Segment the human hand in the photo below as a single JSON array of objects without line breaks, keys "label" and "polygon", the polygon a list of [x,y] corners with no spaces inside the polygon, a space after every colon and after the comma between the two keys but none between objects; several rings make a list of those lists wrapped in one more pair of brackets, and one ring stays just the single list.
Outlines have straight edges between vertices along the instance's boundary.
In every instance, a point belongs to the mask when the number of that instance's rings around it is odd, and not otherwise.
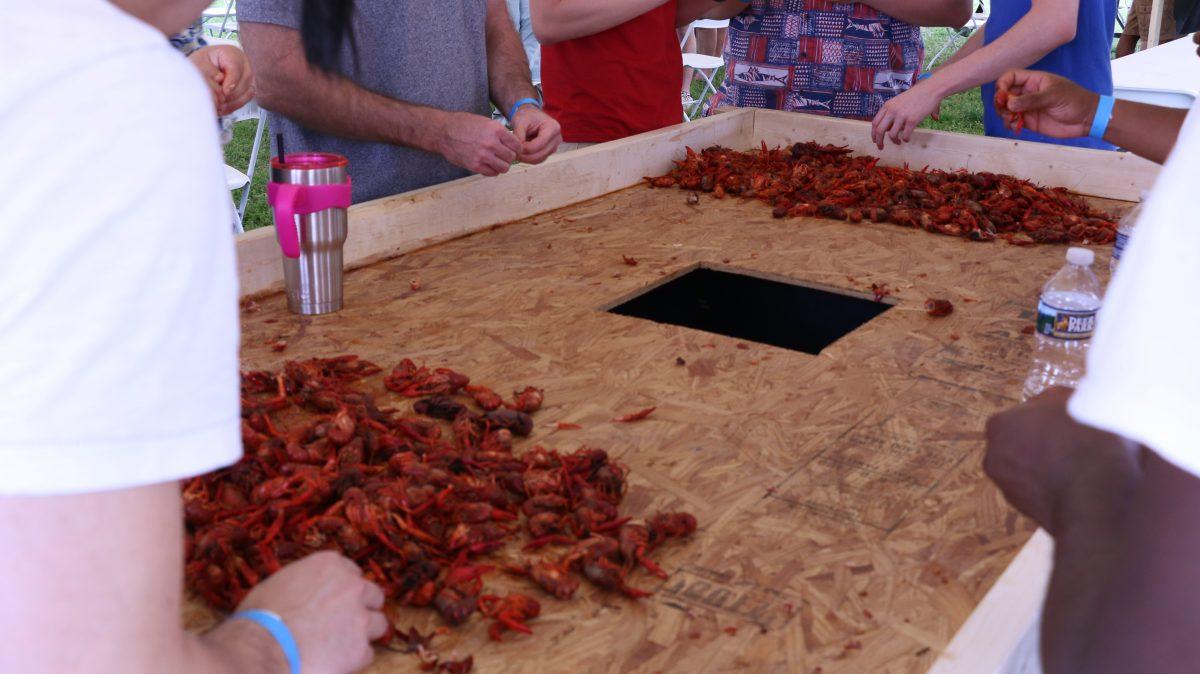
[{"label": "human hand", "polygon": [[254,92],[254,78],[249,61],[244,52],[236,46],[228,45],[209,45],[192,53],[188,58],[200,71],[213,93],[218,115],[227,115],[247,104],[252,99]]},{"label": "human hand", "polygon": [[[382,612],[384,593],[378,586],[364,579],[360,570],[352,561],[330,550],[315,553],[285,567],[255,587],[239,606],[238,610],[263,609],[276,613],[289,628],[298,646],[304,671],[311,674],[346,674],[363,669],[373,661],[374,653],[370,642],[384,635],[389,623]],[[226,621],[208,636],[227,650],[245,642],[247,631],[262,631],[259,627],[247,628],[248,621]],[[267,637],[269,647],[259,638],[255,648],[261,661],[262,653],[271,653],[276,671],[286,671],[283,653],[263,630],[258,637]]]},{"label": "human hand", "polygon": [[1098,95],[1075,84],[1066,78],[1040,71],[1016,70],[1005,73],[996,84],[997,102],[1007,96],[1006,106],[997,105],[996,109],[1008,128],[1015,130],[1015,113],[1022,113],[1024,128],[1048,136],[1058,138],[1074,138],[1088,135],[1093,120],[1099,99]]},{"label": "human hand", "polygon": [[896,144],[910,141],[912,132],[926,117],[940,118],[940,105],[942,97],[935,92],[927,79],[919,82],[907,91],[896,96],[884,103],[873,119],[871,133],[873,141],[881,151],[887,136]]},{"label": "human hand", "polygon": [[531,105],[525,105],[518,110],[511,121],[514,135],[523,146],[517,157],[519,161],[537,165],[553,154],[562,142],[561,129],[559,123],[541,109]]},{"label": "human hand", "polygon": [[482,175],[492,177],[506,172],[522,151],[522,143],[500,123],[479,115],[459,112],[446,113],[443,132],[439,135],[437,151],[452,163]]},{"label": "human hand", "polygon": [[1122,507],[1122,496],[1128,494],[1141,475],[1138,447],[1121,437],[1080,424],[1069,417],[1065,406],[1074,389],[1055,387],[1023,404],[994,415],[987,423],[987,449],[983,464],[985,472],[999,486],[1010,503],[1053,535],[1077,517],[1103,517],[1114,508]]}]

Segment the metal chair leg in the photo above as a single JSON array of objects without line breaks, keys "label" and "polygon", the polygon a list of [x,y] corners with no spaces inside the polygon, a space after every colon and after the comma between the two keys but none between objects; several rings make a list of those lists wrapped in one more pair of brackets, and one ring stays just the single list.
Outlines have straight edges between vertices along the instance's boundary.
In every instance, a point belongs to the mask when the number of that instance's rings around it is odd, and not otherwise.
[{"label": "metal chair leg", "polygon": [[[230,204],[233,217],[233,224],[234,234],[237,235],[244,233],[244,228],[242,218],[236,207],[234,207],[231,194]],[[248,191],[249,187],[248,183],[244,189]]]},{"label": "metal chair leg", "polygon": [[259,118],[257,123],[255,135],[249,160],[249,165],[246,172],[251,181],[243,188],[241,196],[237,205],[237,214],[239,223],[244,216],[253,182],[254,173],[257,166],[257,161],[263,138],[266,124],[266,113],[260,107],[259,112]]}]

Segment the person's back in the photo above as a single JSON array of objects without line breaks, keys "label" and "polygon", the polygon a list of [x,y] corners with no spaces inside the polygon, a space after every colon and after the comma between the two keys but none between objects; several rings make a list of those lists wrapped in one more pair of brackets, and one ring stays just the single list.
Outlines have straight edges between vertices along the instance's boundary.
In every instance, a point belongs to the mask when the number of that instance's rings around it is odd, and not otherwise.
[{"label": "person's back", "polygon": [[763,108],[869,120],[885,101],[912,87],[923,64],[924,48],[919,27],[890,16],[862,3],[801,2],[784,4],[757,0],[744,12],[731,19],[725,50],[726,76],[712,107],[714,111],[724,105]]},{"label": "person's back", "polygon": [[[39,478],[61,487],[67,476],[25,474],[20,452],[5,449],[35,446],[74,467],[74,478],[95,488],[116,488],[164,465],[178,466],[173,477],[197,473],[236,459],[240,452],[236,390],[237,365],[234,270],[229,225],[229,197],[224,188],[211,99],[196,70],[169,47],[165,36],[103,1],[57,0],[26,5],[6,16],[14,33],[7,43],[30,60],[7,75],[0,97],[0,127],[6,155],[0,177],[10,188],[0,206],[0,242],[10,262],[0,280],[5,302],[0,311],[0,343],[8,356],[0,361],[0,382],[25,381],[0,407],[8,432],[0,447],[6,459],[0,489],[19,483],[32,490]],[[167,320],[153,330],[135,320],[116,321],[111,317],[172,307],[187,303],[193,324]],[[167,370],[152,370],[155,363],[169,367],[187,386],[168,385]],[[57,374],[78,366],[80,376],[61,382]],[[118,395],[105,383],[120,379],[129,389]],[[151,400],[175,414],[147,414]],[[45,457],[30,451],[28,471],[43,463]],[[107,36],[99,45],[90,41],[97,33]],[[53,423],[60,414],[72,422]]]},{"label": "person's back", "polygon": [[572,143],[606,142],[682,122],[679,86],[682,75],[682,56],[675,32],[677,15],[676,0],[669,0],[635,18],[601,32],[542,46],[542,70],[545,110],[561,124],[564,141]]},{"label": "person's back", "polygon": [[[386,96],[438,109],[489,115],[488,52],[484,27],[488,4],[480,1],[463,3],[438,0],[356,0],[354,8],[352,52],[348,40],[344,45],[338,72],[363,87]],[[308,129],[278,114],[269,114],[270,129],[283,133],[287,151],[328,151],[348,156],[353,185],[354,202],[383,197],[467,176],[471,173],[434,154],[399,145],[353,140]],[[238,19],[243,22],[273,24],[299,30],[302,14],[298,0],[242,0],[238,5]]]},{"label": "person's back", "polygon": [[[1117,4],[1109,0],[1079,0],[1078,14],[1074,39],[1055,48],[1028,68],[1032,70],[1041,70],[1068,77],[1091,91],[1104,95],[1112,94],[1112,80],[1110,63]],[[982,85],[985,133],[990,136],[1017,138],[1100,149],[1113,149],[1103,141],[1089,138],[1067,139],[1051,139],[1024,129],[1019,135],[1006,127],[992,105],[986,104],[994,100],[996,82],[990,81]],[[991,7],[991,13],[984,27],[984,45],[989,44],[1010,29],[1030,11],[1031,0],[994,0]]]}]

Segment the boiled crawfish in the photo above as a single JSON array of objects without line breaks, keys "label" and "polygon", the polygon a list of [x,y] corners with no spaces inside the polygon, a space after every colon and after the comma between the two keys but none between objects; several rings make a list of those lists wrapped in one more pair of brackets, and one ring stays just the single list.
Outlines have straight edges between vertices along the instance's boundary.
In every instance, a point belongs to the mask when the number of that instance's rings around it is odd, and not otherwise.
[{"label": "boiled crawfish", "polygon": [[1013,244],[1060,243],[1111,244],[1116,238],[1116,225],[1113,216],[1092,207],[1084,199],[1061,188],[1045,188],[1008,175],[960,171],[922,170],[878,165],[878,158],[851,154],[849,149],[812,143],[797,143],[786,149],[768,149],[764,142],[758,152],[739,152],[717,146],[698,153],[688,147],[686,156],[667,175],[645,179],[651,187],[671,187],[708,192],[717,199],[730,195],[760,200],[772,205],[774,217],[819,216],[852,222],[884,222],[977,241],[991,241],[1001,237]]},{"label": "boiled crawfish", "polygon": [[[647,594],[630,583],[638,567],[660,576],[667,574],[649,557],[664,541],[693,533],[696,519],[685,513],[659,515],[639,524],[620,514],[628,470],[602,449],[584,447],[568,453],[538,445],[514,454],[514,438],[533,433],[533,416],[545,403],[544,391],[531,386],[515,389],[511,403],[452,369],[424,367],[406,358],[382,377],[384,388],[412,401],[413,417],[376,404],[374,396],[355,386],[384,370],[354,356],[287,362],[280,372],[253,371],[242,374],[244,458],[233,466],[187,481],[182,488],[187,529],[186,582],[194,592],[219,609],[233,609],[259,581],[288,563],[317,550],[333,549],[358,562],[367,578],[383,587],[390,606],[431,607],[450,625],[461,624],[478,612],[493,620],[488,633],[496,640],[506,631],[525,633],[542,608],[535,599],[521,594],[497,595],[487,592],[483,579],[497,565],[529,578],[531,585],[561,600],[572,596],[585,578],[597,587],[639,597]],[[472,660],[438,660],[419,633],[392,628],[386,640],[403,645],[443,671],[467,671]],[[527,548],[564,548],[564,553],[488,565],[483,558],[527,535]]]}]

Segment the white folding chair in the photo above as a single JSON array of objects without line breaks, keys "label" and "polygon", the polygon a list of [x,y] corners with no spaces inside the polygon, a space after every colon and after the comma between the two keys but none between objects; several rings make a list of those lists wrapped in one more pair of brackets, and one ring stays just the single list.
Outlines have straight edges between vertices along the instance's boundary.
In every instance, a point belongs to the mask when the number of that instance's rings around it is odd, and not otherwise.
[{"label": "white folding chair", "polygon": [[[253,106],[257,120],[255,135],[246,172],[249,182],[253,179],[257,164],[266,126],[266,117],[263,111],[254,101],[246,108]],[[249,196],[251,192],[251,186],[248,184],[241,194],[237,207],[237,214],[240,222],[246,210]]]},{"label": "white folding chair", "polygon": [[934,67],[943,54],[952,48],[957,49],[960,41],[965,42],[975,31],[980,29],[986,22],[989,16],[989,12],[985,10],[974,13],[966,25],[959,29],[946,29],[947,39],[936,53],[926,61],[924,70],[928,71]]},{"label": "white folding chair", "polygon": [[[226,0],[223,6],[219,0],[202,12],[202,26],[215,37],[225,37],[237,34],[236,0]],[[220,22],[219,26],[214,31],[213,26]]]},{"label": "white folding chair", "polygon": [[241,213],[233,203],[232,198],[232,192],[237,189],[246,188],[245,192],[249,191],[248,186],[250,182],[250,178],[240,171],[230,166],[225,165],[225,175],[227,186],[231,194],[230,204],[234,219],[233,226],[235,234],[240,234],[244,232],[242,221]]},{"label": "white folding chair", "polygon": [[705,84],[700,96],[690,103],[691,111],[685,110],[685,121],[692,121],[703,109],[703,105],[710,96],[716,93],[716,88],[713,82],[716,71],[724,65],[724,58],[695,53],[684,53],[683,58],[683,66],[691,68],[702,77]]},{"label": "white folding chair", "polygon": [[[239,224],[244,216],[251,190],[249,184],[253,179],[257,166],[257,162],[264,135],[266,124],[265,114],[256,101],[252,100],[246,105],[230,114],[230,123],[234,124],[249,119],[257,119],[255,134],[248,163],[245,173],[247,177],[247,186],[242,192],[237,204],[237,216]],[[218,38],[205,38],[210,45],[229,45],[241,47],[236,39]]]},{"label": "white folding chair", "polygon": [[[690,98],[690,92],[683,92],[689,95],[684,101],[683,117],[685,122],[694,119],[703,109],[703,105],[709,96],[716,93],[716,88],[712,80],[717,70],[725,64],[722,57],[706,55],[693,52],[685,52],[681,55],[684,68],[691,68],[698,73],[706,84],[698,100]],[[722,20],[701,19],[695,21],[688,26],[681,41],[681,49],[685,49],[688,41],[694,33],[695,29],[716,29],[727,28],[730,23],[728,19]]]}]

